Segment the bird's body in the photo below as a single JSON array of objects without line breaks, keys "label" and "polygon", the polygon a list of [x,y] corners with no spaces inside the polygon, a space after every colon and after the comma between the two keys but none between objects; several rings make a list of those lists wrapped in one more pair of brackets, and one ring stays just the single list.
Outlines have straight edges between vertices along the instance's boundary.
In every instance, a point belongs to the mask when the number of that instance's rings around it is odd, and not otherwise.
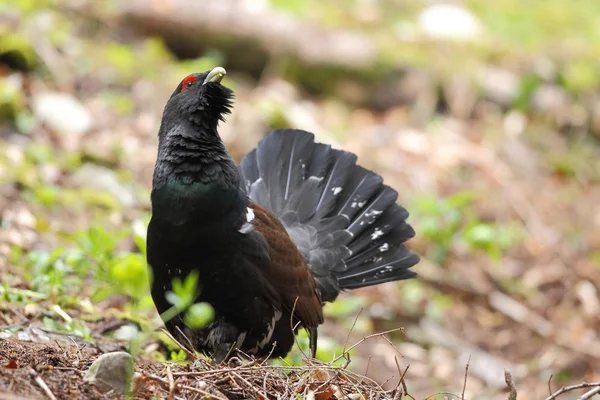
[{"label": "bird's body", "polygon": [[409,213],[395,203],[397,192],[383,184],[379,176],[356,165],[355,155],[315,143],[312,133],[294,130],[273,131],[236,167],[217,133],[217,124],[230,109],[232,92],[221,85],[222,69],[217,68],[207,73],[191,75],[182,82],[165,107],[159,137],[159,148],[152,193],[152,217],[148,229],[148,262],[153,272],[152,296],[159,312],[163,313],[172,306],[167,300],[173,278],[183,279],[193,270],[198,271],[200,284],[197,301],[210,303],[215,312],[215,319],[202,329],[194,330],[187,327],[181,315],[165,321],[168,330],[196,349],[212,355],[219,361],[226,357],[234,346],[255,357],[285,356],[293,345],[295,331],[301,326],[311,333],[313,353],[316,347],[317,326],[323,322],[323,302],[335,300],[340,291],[415,276],[409,269],[419,260],[402,243],[415,234],[405,220]]}]

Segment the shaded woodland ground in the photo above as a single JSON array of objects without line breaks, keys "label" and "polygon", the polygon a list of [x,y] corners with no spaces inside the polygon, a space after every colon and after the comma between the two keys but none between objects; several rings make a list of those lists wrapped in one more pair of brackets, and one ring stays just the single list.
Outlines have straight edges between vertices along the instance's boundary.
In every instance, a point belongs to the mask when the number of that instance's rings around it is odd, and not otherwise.
[{"label": "shaded woodland ground", "polygon": [[[29,397],[104,398],[94,387],[80,381],[84,371],[99,354],[124,348],[137,359],[137,397],[203,398],[207,392],[219,399],[228,384],[226,396],[259,397],[293,388],[301,398],[314,382],[330,381],[322,400],[348,393],[394,398],[400,375],[413,398],[510,399],[503,370],[510,371],[520,399],[545,399],[565,385],[600,381],[600,92],[600,32],[597,28],[600,2],[535,1],[525,10],[512,0],[457,2],[477,15],[471,33],[430,29],[423,1],[237,2],[132,1],[128,2],[45,1],[0,2],[0,51],[4,52],[0,73],[0,391]],[[356,153],[361,164],[382,174],[411,213],[410,221],[418,233],[411,245],[422,257],[416,280],[352,292],[326,308],[327,320],[321,331],[319,359],[327,363],[351,348],[348,370],[371,378],[382,387],[361,386],[339,371],[346,361],[308,366],[299,374],[293,369],[304,364],[301,350],[271,366],[254,364],[265,386],[243,367],[232,365],[218,376],[203,360],[190,365],[190,357],[155,329],[156,314],[148,293],[145,259],[145,226],[149,217],[149,193],[162,107],[178,82],[188,74],[218,65],[228,68],[225,83],[237,92],[234,111],[220,131],[238,161],[270,128],[293,127],[313,131],[319,140]],[[595,387],[589,386],[553,398],[577,398]],[[206,370],[204,380],[188,372]],[[288,375],[276,375],[289,364]]]}]

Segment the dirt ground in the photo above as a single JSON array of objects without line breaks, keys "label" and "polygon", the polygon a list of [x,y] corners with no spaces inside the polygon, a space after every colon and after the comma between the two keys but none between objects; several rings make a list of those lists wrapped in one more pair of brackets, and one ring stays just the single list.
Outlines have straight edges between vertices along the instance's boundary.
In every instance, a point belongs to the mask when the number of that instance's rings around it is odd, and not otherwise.
[{"label": "dirt ground", "polygon": [[3,368],[0,368],[0,392],[11,394],[13,399],[47,399],[51,392],[56,398],[67,399],[102,399],[106,398],[93,386],[83,382],[83,376],[84,372],[98,355],[98,350],[65,342],[61,346],[57,342],[49,343],[22,342],[13,340],[0,340],[0,356]]},{"label": "dirt ground", "polygon": [[[353,374],[346,370],[323,363],[314,363],[301,367],[279,367],[257,361],[243,363],[234,357],[227,365],[216,366],[209,362],[200,360],[196,361],[193,366],[173,363],[162,365],[141,359],[136,368],[132,397],[136,399],[164,398],[183,399],[207,399],[290,398],[311,396],[317,399],[337,399],[349,396],[377,399],[393,399],[397,393],[402,394],[406,387],[405,383],[397,385],[393,390],[385,390],[375,382]],[[126,397],[109,391],[103,393],[83,380],[84,373],[98,356],[99,350],[83,343],[63,341],[62,345],[56,340],[50,343],[25,342],[14,340],[1,340],[0,345],[0,355],[3,365],[0,374],[0,394],[0,399],[117,399]]]}]

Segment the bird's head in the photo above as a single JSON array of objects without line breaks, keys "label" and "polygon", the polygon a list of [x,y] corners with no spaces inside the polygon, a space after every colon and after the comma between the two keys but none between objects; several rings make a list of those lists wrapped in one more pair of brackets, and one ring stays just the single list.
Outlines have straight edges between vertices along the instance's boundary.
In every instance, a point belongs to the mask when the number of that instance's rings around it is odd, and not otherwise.
[{"label": "bird's head", "polygon": [[201,129],[211,131],[216,130],[219,121],[224,119],[224,115],[230,113],[233,97],[233,91],[220,83],[226,73],[225,69],[221,67],[216,67],[209,71],[189,75],[180,82],[171,96],[165,107],[163,115],[163,132],[167,132],[175,125],[185,120],[190,121]]}]

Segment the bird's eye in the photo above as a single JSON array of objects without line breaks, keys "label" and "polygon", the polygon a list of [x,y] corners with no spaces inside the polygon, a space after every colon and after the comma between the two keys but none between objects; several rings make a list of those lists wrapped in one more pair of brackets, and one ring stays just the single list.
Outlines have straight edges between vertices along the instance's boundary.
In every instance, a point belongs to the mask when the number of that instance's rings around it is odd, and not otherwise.
[{"label": "bird's eye", "polygon": [[181,90],[183,90],[187,88],[190,88],[194,83],[197,80],[195,76],[191,75],[184,79],[181,86]]}]

